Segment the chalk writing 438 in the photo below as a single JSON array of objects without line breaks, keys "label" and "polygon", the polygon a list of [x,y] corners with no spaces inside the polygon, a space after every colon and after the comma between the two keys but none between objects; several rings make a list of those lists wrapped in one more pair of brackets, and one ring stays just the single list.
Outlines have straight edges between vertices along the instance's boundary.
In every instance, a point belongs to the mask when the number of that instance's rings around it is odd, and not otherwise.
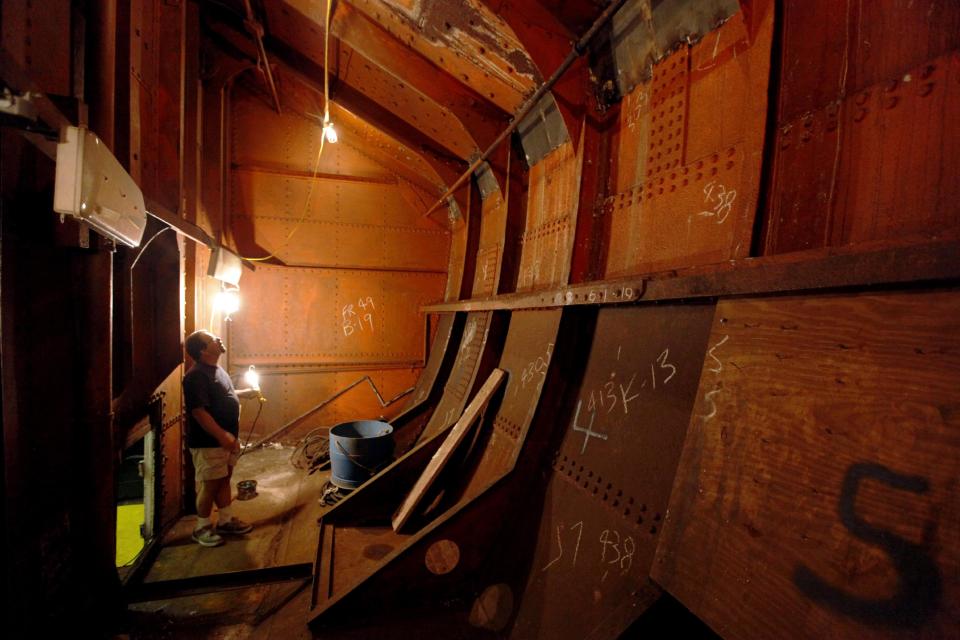
[{"label": "chalk writing 438", "polygon": [[704,201],[707,206],[713,205],[708,210],[704,210],[698,213],[699,216],[716,218],[716,224],[723,224],[731,212],[732,206],[737,194],[736,190],[730,189],[715,181],[709,181],[704,188]]}]

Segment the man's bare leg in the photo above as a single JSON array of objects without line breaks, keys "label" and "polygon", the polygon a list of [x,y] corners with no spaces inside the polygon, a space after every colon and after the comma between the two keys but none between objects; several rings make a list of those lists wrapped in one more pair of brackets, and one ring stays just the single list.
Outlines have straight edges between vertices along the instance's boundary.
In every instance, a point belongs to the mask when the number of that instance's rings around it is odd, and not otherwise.
[{"label": "man's bare leg", "polygon": [[227,477],[222,479],[223,484],[218,489],[216,497],[216,502],[219,513],[219,517],[217,525],[218,531],[225,533],[243,534],[248,532],[253,528],[248,523],[244,522],[233,516],[231,512],[230,507],[232,500],[232,489],[231,482],[233,467],[228,467],[228,473]]},{"label": "man's bare leg", "polygon": [[198,489],[196,502],[198,519],[193,535],[194,540],[204,546],[217,546],[223,543],[223,538],[214,532],[210,518],[221,480],[222,479],[201,481]]}]

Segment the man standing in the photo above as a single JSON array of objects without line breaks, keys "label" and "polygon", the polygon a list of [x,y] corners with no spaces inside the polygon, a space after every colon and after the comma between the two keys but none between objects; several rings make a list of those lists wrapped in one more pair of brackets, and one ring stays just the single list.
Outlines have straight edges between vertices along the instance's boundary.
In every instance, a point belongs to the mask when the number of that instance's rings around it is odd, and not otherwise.
[{"label": "man standing", "polygon": [[[199,330],[190,335],[185,342],[186,351],[196,362],[184,376],[183,383],[188,429],[188,443],[195,469],[198,521],[192,537],[198,543],[204,546],[217,546],[225,542],[221,534],[245,534],[252,530],[251,525],[233,516],[230,510],[232,472],[240,453],[239,431],[240,397],[260,397],[259,389],[235,390],[227,372],[216,364],[225,349],[220,338],[207,331]],[[214,502],[218,508],[218,522],[215,529],[210,519]]]}]

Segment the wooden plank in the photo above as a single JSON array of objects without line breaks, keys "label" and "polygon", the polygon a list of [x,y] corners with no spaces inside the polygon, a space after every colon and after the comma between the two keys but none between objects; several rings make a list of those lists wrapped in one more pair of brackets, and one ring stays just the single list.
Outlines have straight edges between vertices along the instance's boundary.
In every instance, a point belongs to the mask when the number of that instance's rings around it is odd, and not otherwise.
[{"label": "wooden plank", "polygon": [[429,463],[392,519],[393,530],[398,532],[409,520],[452,456],[469,432],[470,428],[489,402],[492,395],[499,387],[506,375],[502,369],[494,369],[484,384],[477,393]]},{"label": "wooden plank", "polygon": [[960,291],[947,290],[723,301],[718,305],[693,413],[651,576],[725,638],[794,637],[955,637],[960,625],[960,505],[956,498],[960,464]]}]

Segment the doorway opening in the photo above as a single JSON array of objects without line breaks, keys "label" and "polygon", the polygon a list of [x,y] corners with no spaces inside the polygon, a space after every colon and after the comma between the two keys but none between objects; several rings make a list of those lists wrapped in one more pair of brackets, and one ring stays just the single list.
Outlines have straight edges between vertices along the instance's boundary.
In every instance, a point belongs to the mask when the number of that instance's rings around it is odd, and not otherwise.
[{"label": "doorway opening", "polygon": [[125,448],[118,475],[116,511],[116,552],[115,563],[121,578],[135,566],[147,543],[153,537],[154,523],[154,432],[152,429]]}]

